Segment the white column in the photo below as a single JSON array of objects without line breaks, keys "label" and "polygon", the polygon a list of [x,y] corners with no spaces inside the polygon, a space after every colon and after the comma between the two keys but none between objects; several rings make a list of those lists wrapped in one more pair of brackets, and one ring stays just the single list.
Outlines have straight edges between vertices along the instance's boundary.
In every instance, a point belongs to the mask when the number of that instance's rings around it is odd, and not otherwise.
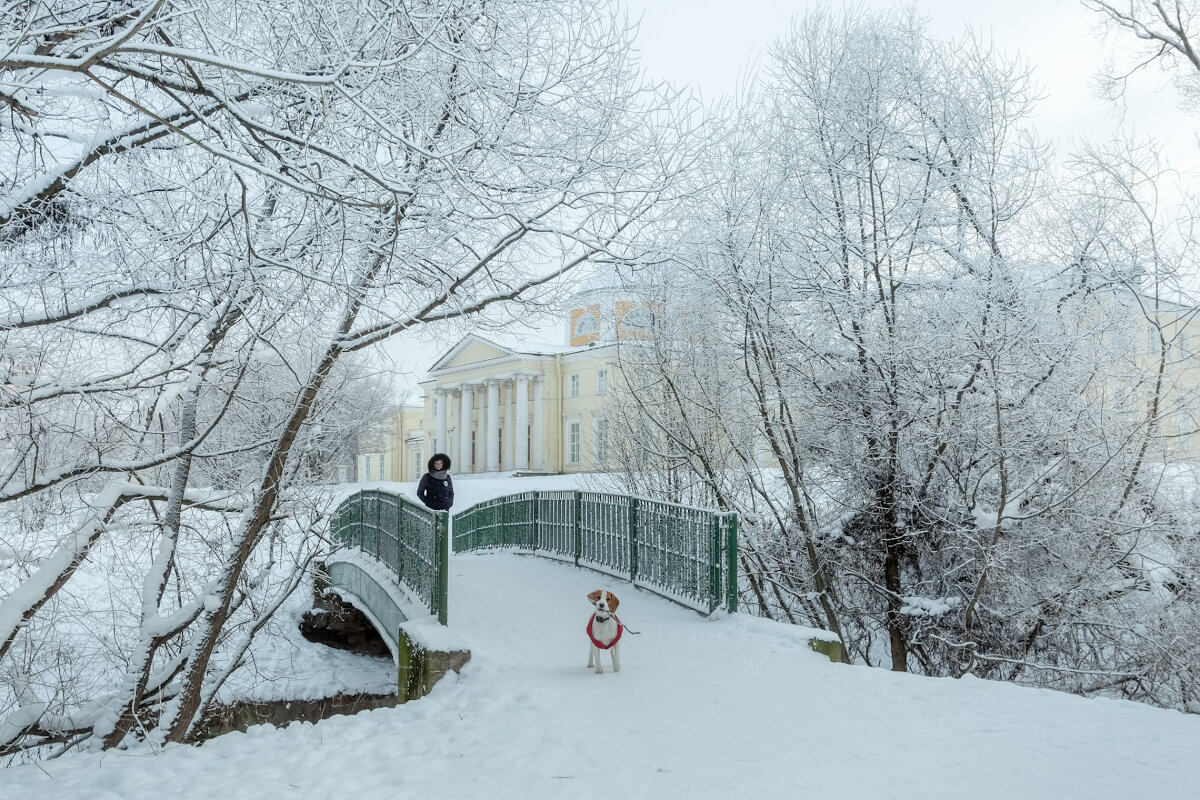
[{"label": "white column", "polygon": [[539,471],[544,468],[543,457],[543,409],[544,381],[535,378],[534,389],[534,408],[532,426],[532,468]]},{"label": "white column", "polygon": [[458,473],[463,474],[471,473],[471,432],[473,397],[474,392],[472,386],[462,386],[461,391],[461,409],[459,421],[457,427],[459,442],[459,448]]},{"label": "white column", "polygon": [[516,437],[515,406],[514,397],[514,382],[510,380],[505,380],[505,420],[503,441],[504,441],[502,460],[505,471],[510,471],[514,470],[514,460]]},{"label": "white column", "polygon": [[499,380],[488,380],[487,385],[487,472],[499,472],[500,449],[499,436]]},{"label": "white column", "polygon": [[447,435],[448,425],[447,415],[448,409],[448,392],[438,389],[435,394],[436,438],[436,444],[437,452],[450,453]]},{"label": "white column", "polygon": [[454,451],[452,448],[452,442],[454,434],[454,422],[451,412],[454,405],[454,395],[452,390],[445,390],[442,396],[442,412],[446,422],[446,437],[444,440],[439,438],[436,451],[449,454],[453,460]]},{"label": "white column", "polygon": [[529,445],[527,435],[529,420],[528,395],[528,381],[527,376],[517,376],[516,383],[515,422],[516,445],[515,466],[516,470],[524,470],[529,468]]},{"label": "white column", "polygon": [[461,431],[461,424],[459,418],[461,411],[461,389],[456,388],[449,393],[447,405],[448,432],[446,446],[442,452],[448,455],[456,465],[458,461],[458,444]]}]

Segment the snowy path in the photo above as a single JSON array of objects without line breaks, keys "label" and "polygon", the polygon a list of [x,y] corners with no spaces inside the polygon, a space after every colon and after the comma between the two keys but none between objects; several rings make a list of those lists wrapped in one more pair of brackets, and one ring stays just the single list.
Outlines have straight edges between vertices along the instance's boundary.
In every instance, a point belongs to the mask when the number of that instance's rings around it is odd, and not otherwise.
[{"label": "snowy path", "polygon": [[[1200,797],[1200,719],[1131,703],[1089,699],[974,680],[926,679],[831,663],[808,649],[799,629],[738,617],[711,621],[627,585],[542,559],[503,554],[457,557],[452,564],[451,623],[474,656],[461,677],[448,676],[430,697],[409,705],[275,731],[266,727],[163,753],[88,755],[0,772],[0,798],[121,798],[347,800],[558,798],[746,800],[770,798],[1030,800],[1040,798],[1187,800]],[[609,587],[621,597],[621,619],[643,633],[624,642],[622,673],[598,676],[586,669],[587,591]]]}]

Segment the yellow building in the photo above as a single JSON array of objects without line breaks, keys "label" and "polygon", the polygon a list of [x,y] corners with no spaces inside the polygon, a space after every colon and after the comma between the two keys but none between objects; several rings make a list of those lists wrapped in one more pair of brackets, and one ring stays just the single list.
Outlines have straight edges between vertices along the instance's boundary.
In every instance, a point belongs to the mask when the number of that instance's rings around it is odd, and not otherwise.
[{"label": "yellow building", "polygon": [[399,407],[396,412],[377,425],[359,444],[359,452],[356,459],[356,472],[358,481],[399,481],[408,480],[413,471],[419,469],[415,474],[419,477],[424,470],[423,461],[423,433],[421,427],[423,407],[420,403],[408,403]]},{"label": "yellow building", "polygon": [[603,468],[608,458],[608,424],[602,410],[612,377],[612,344],[589,343],[555,350],[510,348],[471,334],[434,363],[421,387],[426,393],[425,413],[422,422],[426,436],[426,452],[445,452],[452,458],[455,474],[490,472],[576,472]]},{"label": "yellow building", "polygon": [[1139,295],[1123,290],[1095,291],[1089,304],[1071,322],[1079,348],[1078,361],[1063,362],[1065,369],[1084,369],[1086,403],[1079,408],[1111,432],[1106,441],[1108,447],[1140,447],[1142,437],[1150,437],[1148,456],[1175,465],[1200,459],[1200,309],[1145,295]]},{"label": "yellow building", "polygon": [[419,406],[408,406],[390,422],[377,452],[359,454],[359,480],[418,481],[432,453],[447,452],[453,464],[452,474],[493,473],[568,473],[609,470],[611,433],[606,408],[615,374],[615,349],[621,340],[644,335],[651,325],[651,312],[645,304],[626,299],[609,289],[596,289],[580,293],[568,315],[566,345],[505,344],[478,334],[469,334],[435,361],[419,386],[424,400]]},{"label": "yellow building", "polygon": [[1145,376],[1142,394],[1148,394],[1158,372],[1160,359],[1165,361],[1162,366],[1162,387],[1157,412],[1159,430],[1166,439],[1171,460],[1192,460],[1200,457],[1200,351],[1200,325],[1197,308],[1159,301],[1154,312],[1142,312],[1149,318],[1142,324],[1146,331],[1145,349],[1137,362]]}]

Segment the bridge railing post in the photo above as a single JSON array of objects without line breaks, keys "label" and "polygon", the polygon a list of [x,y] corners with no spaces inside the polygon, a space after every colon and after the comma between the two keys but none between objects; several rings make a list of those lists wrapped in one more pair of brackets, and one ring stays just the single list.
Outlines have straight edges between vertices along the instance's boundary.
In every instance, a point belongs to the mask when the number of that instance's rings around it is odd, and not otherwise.
[{"label": "bridge railing post", "polygon": [[449,546],[449,514],[443,510],[435,513],[433,522],[434,530],[435,574],[435,598],[437,606],[436,613],[440,624],[446,625],[448,620]]},{"label": "bridge railing post", "polygon": [[511,511],[510,507],[511,503],[507,499],[503,499],[498,510],[499,518],[497,545],[510,541],[509,531]]},{"label": "bridge railing post", "polygon": [[369,520],[366,527],[370,532],[370,546],[363,548],[378,558],[379,548],[379,543],[380,505],[378,496],[373,491],[363,495],[367,505],[367,517]]},{"label": "bridge railing post", "polygon": [[726,602],[729,613],[736,613],[738,608],[738,515],[734,512],[727,512],[726,543],[727,595]]},{"label": "bridge railing post", "polygon": [[532,494],[532,505],[531,512],[528,516],[528,545],[531,550],[537,550],[541,542],[540,519],[540,492],[534,491]]},{"label": "bridge railing post", "polygon": [[718,606],[723,595],[722,586],[722,567],[723,541],[720,516],[716,514],[710,514],[710,539],[711,557],[709,569],[709,612],[712,613]]},{"label": "bridge railing post", "polygon": [[636,581],[638,574],[638,499],[635,497],[630,500],[628,515],[629,568],[630,572],[630,581]]},{"label": "bridge railing post", "polygon": [[579,490],[572,493],[573,501],[573,525],[572,523],[574,564],[578,567],[582,554],[582,505],[581,498],[582,494]]}]

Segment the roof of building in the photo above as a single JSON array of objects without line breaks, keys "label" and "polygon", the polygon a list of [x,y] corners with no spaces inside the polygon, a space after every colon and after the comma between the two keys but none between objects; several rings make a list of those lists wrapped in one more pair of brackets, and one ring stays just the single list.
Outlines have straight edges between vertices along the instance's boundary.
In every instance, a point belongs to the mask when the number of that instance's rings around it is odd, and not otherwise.
[{"label": "roof of building", "polygon": [[485,359],[477,363],[481,365],[489,362],[502,363],[506,361],[527,358],[535,359],[593,351],[599,348],[611,346],[611,342],[572,346],[543,342],[522,337],[500,336],[485,337],[473,333],[466,336],[435,360],[428,370],[429,379],[436,377],[437,373],[462,369],[464,365],[450,366],[454,359],[471,345],[479,343],[499,351],[497,357]]}]

